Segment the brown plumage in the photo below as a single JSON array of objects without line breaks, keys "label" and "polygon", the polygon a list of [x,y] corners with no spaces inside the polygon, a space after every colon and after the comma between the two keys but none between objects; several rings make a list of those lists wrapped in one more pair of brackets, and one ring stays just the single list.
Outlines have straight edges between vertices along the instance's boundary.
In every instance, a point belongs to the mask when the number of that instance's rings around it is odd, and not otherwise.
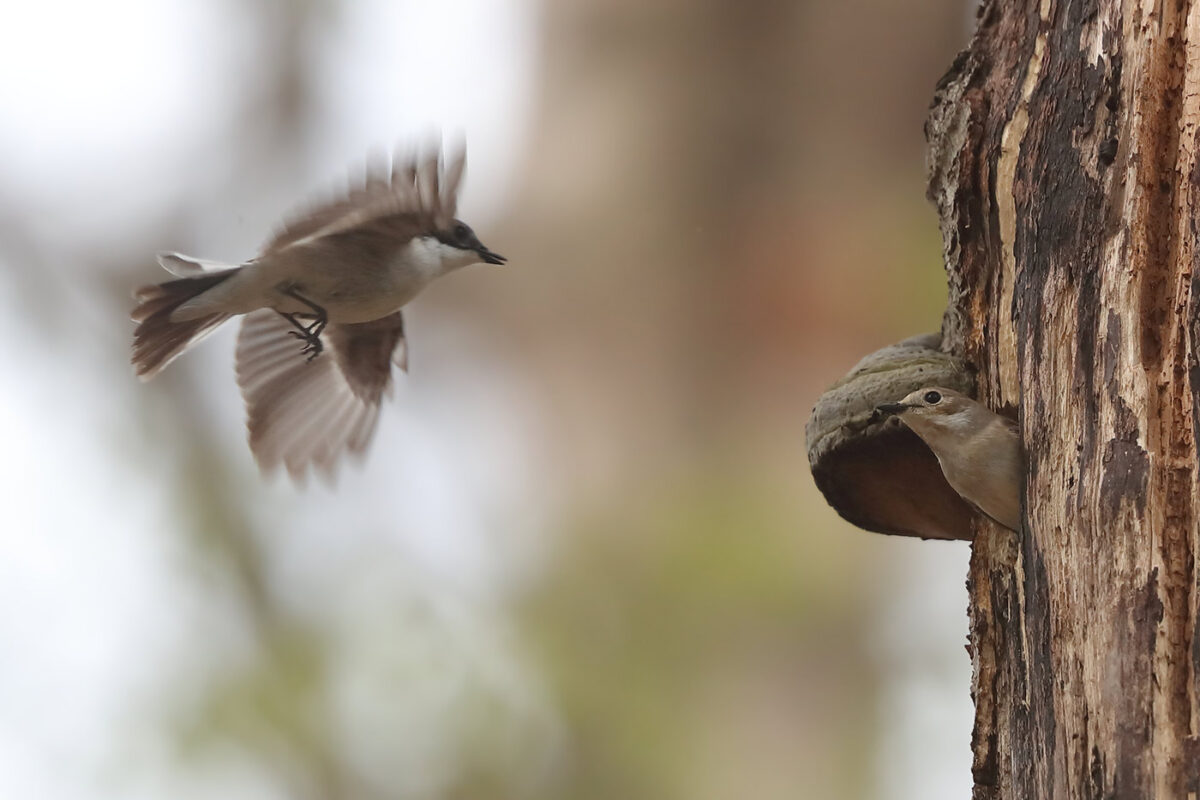
[{"label": "brown plumage", "polygon": [[139,303],[131,314],[132,321],[139,323],[134,335],[132,359],[137,375],[143,379],[150,379],[188,347],[228,319],[228,314],[216,313],[181,322],[170,321],[171,313],[182,304],[229,278],[236,269],[189,278],[182,278],[157,285],[143,286],[136,291],[134,297]]},{"label": "brown plumage", "polygon": [[459,151],[443,166],[436,155],[422,159],[397,160],[392,170],[379,158],[367,165],[361,185],[351,187],[345,196],[321,204],[288,220],[264,245],[260,259],[309,238],[361,233],[365,230],[393,237],[410,237],[419,229],[446,229],[453,223],[457,206],[457,195],[465,169],[465,151]]},{"label": "brown plumage", "polygon": [[247,315],[239,333],[236,352],[237,378],[246,406],[250,446],[262,470],[271,471],[282,464],[294,479],[300,479],[309,465],[330,476],[341,451],[362,454],[374,430],[380,404],[391,385],[392,364],[406,368],[406,352],[401,311],[369,323],[330,325],[322,336],[328,345],[324,355],[309,363],[288,334],[290,325],[274,312],[262,310]]},{"label": "brown plumage", "polygon": [[927,444],[937,458],[948,483],[965,500],[987,516],[1013,531],[1020,531],[1022,522],[1021,493],[1024,471],[1024,463],[1018,426],[1014,421],[997,414],[978,402],[956,391],[941,387],[925,387],[911,393],[898,402],[881,405],[876,410],[879,415],[895,415]]}]

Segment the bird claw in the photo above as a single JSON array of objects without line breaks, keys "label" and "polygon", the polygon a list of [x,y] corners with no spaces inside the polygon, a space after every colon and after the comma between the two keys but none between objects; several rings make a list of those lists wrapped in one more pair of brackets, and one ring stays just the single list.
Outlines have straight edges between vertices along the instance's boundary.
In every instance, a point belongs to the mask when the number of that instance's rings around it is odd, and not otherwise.
[{"label": "bird claw", "polygon": [[[305,343],[301,353],[307,356],[306,363],[311,362],[323,352],[323,344],[320,337],[327,324],[328,319],[325,310],[321,307],[297,292],[294,288],[288,288],[284,293],[294,298],[311,309],[312,314],[301,312],[300,314],[276,311],[296,329],[287,331],[290,335],[299,339]],[[307,325],[297,320],[298,316],[312,317],[313,321]]]},{"label": "bird claw", "polygon": [[308,330],[302,331],[288,331],[288,334],[304,342],[304,346],[301,351],[302,355],[307,355],[306,363],[310,362],[320,355],[323,351],[323,344],[318,333]]}]

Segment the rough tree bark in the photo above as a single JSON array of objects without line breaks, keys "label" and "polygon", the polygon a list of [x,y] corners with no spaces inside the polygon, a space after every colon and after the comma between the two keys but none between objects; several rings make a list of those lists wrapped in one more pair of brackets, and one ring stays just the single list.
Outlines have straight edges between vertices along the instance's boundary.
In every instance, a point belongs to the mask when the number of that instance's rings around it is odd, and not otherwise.
[{"label": "rough tree bark", "polygon": [[1200,294],[1194,277],[1200,222],[1200,1],[988,0],[980,11],[978,32],[939,86],[927,127],[930,144],[930,194],[939,211],[952,293],[943,328],[947,343],[979,369],[980,398],[1019,415],[1028,460],[1024,530],[1018,536],[982,522],[973,549],[969,580],[975,726],[973,738],[974,798],[1184,798],[1200,790],[1197,729],[1200,668],[1195,560],[1198,541],[1197,400],[1200,396]]}]

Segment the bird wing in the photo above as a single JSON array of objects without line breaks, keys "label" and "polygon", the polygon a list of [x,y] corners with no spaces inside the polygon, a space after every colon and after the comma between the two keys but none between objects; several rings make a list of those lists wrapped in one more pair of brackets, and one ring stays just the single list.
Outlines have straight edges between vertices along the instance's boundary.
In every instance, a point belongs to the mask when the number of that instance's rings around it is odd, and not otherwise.
[{"label": "bird wing", "polygon": [[392,363],[406,369],[406,348],[401,311],[370,322],[358,324],[329,324],[321,336],[326,350],[309,363],[297,338],[288,335],[291,325],[271,309],[262,309],[247,315],[240,330],[236,350],[237,378],[245,401],[250,446],[261,469],[268,472],[283,464],[293,479],[301,480],[310,466],[330,477],[341,452],[362,453],[372,437],[382,398],[391,386]]},{"label": "bird wing", "polygon": [[370,158],[361,177],[341,196],[326,201],[289,220],[264,246],[262,255],[267,255],[304,241],[368,227],[400,236],[411,236],[418,230],[431,224],[438,228],[448,228],[456,213],[457,195],[465,169],[465,148],[459,146],[447,157],[440,149],[396,155],[389,168],[386,157]]}]

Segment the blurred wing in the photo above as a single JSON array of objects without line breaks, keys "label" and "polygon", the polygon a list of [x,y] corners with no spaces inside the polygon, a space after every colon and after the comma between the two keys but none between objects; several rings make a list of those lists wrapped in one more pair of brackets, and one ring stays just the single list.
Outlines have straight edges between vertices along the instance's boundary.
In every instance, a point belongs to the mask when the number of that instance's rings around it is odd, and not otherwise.
[{"label": "blurred wing", "polygon": [[438,148],[395,156],[389,169],[386,157],[369,159],[361,179],[354,183],[343,196],[323,203],[289,221],[263,248],[263,255],[275,252],[303,241],[364,228],[372,228],[402,236],[410,236],[421,228],[432,224],[441,229],[448,228],[456,213],[457,195],[465,167],[465,149],[460,144],[448,157]]},{"label": "blurred wing", "polygon": [[403,366],[405,347],[401,312],[371,322],[354,325],[328,325],[322,337],[327,349],[309,363],[298,340],[288,334],[292,326],[273,311],[263,309],[246,316],[239,334],[236,355],[238,380],[246,406],[250,446],[261,469],[268,472],[283,464],[293,479],[301,480],[310,466],[331,477],[337,461],[344,451],[361,454],[369,442],[376,424],[380,402],[390,386],[393,357]]}]

